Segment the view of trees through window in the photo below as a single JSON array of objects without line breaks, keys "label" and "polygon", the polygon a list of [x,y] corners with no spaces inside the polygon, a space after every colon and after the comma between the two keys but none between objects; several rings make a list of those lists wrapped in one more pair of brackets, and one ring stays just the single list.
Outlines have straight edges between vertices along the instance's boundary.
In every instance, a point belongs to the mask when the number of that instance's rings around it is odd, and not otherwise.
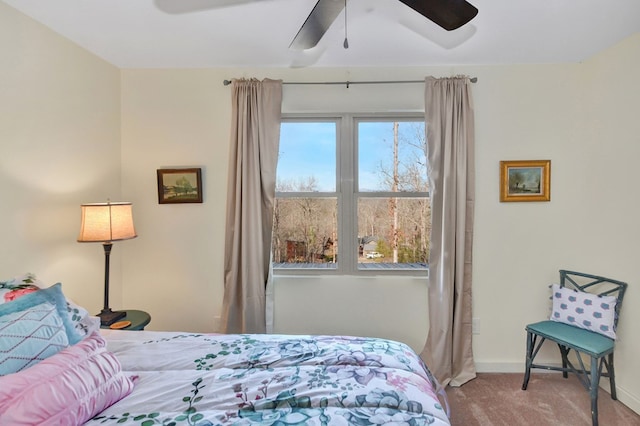
[{"label": "view of trees through window", "polygon": [[306,119],[286,120],[282,121],[277,176],[272,247],[275,268],[317,269],[326,268],[353,271],[368,269],[426,269],[428,261],[430,227],[431,221],[425,148],[424,121],[416,118],[341,117],[314,120]]}]

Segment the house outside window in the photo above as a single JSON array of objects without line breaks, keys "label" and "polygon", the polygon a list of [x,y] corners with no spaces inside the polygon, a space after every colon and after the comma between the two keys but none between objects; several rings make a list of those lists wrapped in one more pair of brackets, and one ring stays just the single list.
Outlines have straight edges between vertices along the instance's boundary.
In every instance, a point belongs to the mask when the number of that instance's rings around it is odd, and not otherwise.
[{"label": "house outside window", "polygon": [[400,115],[344,115],[318,116],[285,115],[282,120],[277,175],[272,252],[274,268],[279,274],[378,274],[425,275],[428,267],[429,240],[431,220],[425,148],[424,116]]}]

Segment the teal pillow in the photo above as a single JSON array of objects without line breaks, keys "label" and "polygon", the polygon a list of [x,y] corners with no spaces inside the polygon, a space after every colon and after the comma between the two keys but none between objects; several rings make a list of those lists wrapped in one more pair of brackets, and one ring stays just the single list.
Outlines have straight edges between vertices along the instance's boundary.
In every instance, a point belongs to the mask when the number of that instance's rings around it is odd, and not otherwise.
[{"label": "teal pillow", "polygon": [[[0,281],[0,304],[9,302],[32,292],[47,288],[47,285],[41,281],[32,273],[25,274],[5,281]],[[74,325],[77,333],[85,337],[95,331],[99,330],[100,326],[99,318],[92,316],[82,307],[76,304],[66,297],[66,314]]]},{"label": "teal pillow", "polygon": [[55,354],[69,346],[69,342],[64,324],[55,304],[41,300],[39,304],[31,305],[23,303],[12,306],[15,301],[1,306],[7,306],[0,315],[0,376],[19,372]]},{"label": "teal pillow", "polygon": [[58,314],[62,320],[69,343],[73,345],[81,340],[85,337],[75,326],[67,312],[67,302],[61,288],[61,284],[58,283],[50,287],[26,294],[10,302],[6,303],[0,304],[0,316],[24,310],[33,306],[48,302],[55,306]]}]

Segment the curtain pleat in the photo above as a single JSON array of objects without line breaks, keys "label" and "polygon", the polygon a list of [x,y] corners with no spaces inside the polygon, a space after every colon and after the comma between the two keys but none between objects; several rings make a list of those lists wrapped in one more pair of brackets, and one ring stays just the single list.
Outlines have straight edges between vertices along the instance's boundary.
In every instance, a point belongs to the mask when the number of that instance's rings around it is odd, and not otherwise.
[{"label": "curtain pleat", "polygon": [[470,79],[466,77],[440,78],[427,77],[425,81],[425,117],[427,136],[427,153],[429,172],[432,215],[432,230],[429,263],[429,286],[428,297],[429,333],[421,355],[441,385],[459,386],[476,377],[472,348],[472,254],[475,189],[474,150],[474,118]]},{"label": "curtain pleat", "polygon": [[232,81],[232,114],[227,202],[224,273],[224,295],[220,329],[225,333],[262,333],[266,332],[265,311],[265,290],[269,276],[276,175],[280,130],[282,95],[282,82],[278,80],[236,80]]}]

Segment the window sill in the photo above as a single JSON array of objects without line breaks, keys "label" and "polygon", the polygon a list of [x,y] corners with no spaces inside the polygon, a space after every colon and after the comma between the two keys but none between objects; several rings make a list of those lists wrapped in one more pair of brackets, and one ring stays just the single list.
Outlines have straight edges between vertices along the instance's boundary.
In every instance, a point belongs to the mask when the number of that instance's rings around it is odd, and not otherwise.
[{"label": "window sill", "polygon": [[299,275],[371,275],[382,274],[387,275],[428,276],[428,265],[423,263],[405,263],[401,264],[378,262],[370,262],[366,263],[357,263],[357,270],[352,273],[348,273],[338,269],[337,264],[331,263],[273,263],[274,275],[290,275],[294,274]]}]

